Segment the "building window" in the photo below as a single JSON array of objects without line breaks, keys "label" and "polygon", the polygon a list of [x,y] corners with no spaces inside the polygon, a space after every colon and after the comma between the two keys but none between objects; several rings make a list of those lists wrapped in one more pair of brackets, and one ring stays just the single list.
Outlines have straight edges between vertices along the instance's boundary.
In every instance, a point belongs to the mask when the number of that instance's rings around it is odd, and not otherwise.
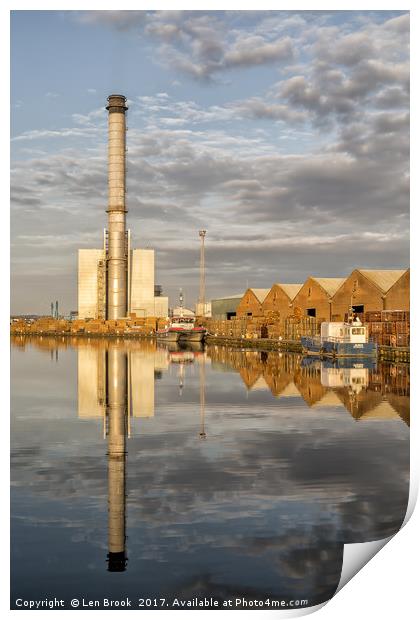
[{"label": "building window", "polygon": [[247,315],[247,316],[251,317],[252,316],[252,312],[248,312]]},{"label": "building window", "polygon": [[308,299],[311,295],[311,287],[309,287],[308,290]]},{"label": "building window", "polygon": [[364,313],[364,305],[353,305],[353,311],[356,313]]},{"label": "building window", "polygon": [[316,317],[316,308],[308,308],[306,312],[307,316],[314,317]]}]

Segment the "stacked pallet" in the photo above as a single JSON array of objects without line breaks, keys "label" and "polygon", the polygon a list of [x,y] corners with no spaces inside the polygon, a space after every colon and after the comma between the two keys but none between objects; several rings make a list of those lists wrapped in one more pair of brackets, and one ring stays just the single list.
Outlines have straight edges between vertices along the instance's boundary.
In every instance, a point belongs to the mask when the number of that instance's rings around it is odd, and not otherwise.
[{"label": "stacked pallet", "polygon": [[312,337],[318,335],[320,332],[320,325],[323,319],[318,319],[314,317],[293,315],[288,317],[284,320],[284,337],[286,340],[299,341],[302,336],[307,336]]},{"label": "stacked pallet", "polygon": [[375,342],[380,346],[405,347],[409,347],[410,343],[410,315],[409,311],[393,311],[374,311],[366,312],[364,316],[364,322],[368,327],[370,339]]}]

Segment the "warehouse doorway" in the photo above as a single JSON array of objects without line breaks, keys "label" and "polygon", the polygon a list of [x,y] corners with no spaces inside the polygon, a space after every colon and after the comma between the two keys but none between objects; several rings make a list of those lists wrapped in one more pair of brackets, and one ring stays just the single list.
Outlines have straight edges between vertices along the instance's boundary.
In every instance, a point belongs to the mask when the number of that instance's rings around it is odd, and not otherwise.
[{"label": "warehouse doorway", "polygon": [[314,317],[316,317],[316,308],[308,308],[306,312],[307,316]]},{"label": "warehouse doorway", "polygon": [[353,309],[354,313],[359,314],[365,313],[364,312],[364,305],[353,305]]},{"label": "warehouse doorway", "polygon": [[236,312],[227,312],[227,320],[231,320],[231,319],[236,317]]}]

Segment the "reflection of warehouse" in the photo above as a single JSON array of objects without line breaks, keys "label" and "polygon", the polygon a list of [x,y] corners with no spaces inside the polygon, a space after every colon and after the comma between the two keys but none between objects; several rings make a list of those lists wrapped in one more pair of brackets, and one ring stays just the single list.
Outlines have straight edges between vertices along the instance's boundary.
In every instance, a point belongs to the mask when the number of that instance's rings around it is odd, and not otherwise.
[{"label": "reflection of warehouse", "polygon": [[372,369],[365,367],[331,367],[318,360],[307,366],[302,364],[297,355],[229,349],[222,347],[209,347],[208,353],[213,365],[219,364],[237,371],[249,392],[262,390],[269,391],[277,398],[302,398],[310,408],[314,407],[317,412],[326,408],[345,407],[355,419],[378,420],[402,419],[409,425],[409,404],[410,382],[409,367],[402,365],[388,367],[386,363]]}]

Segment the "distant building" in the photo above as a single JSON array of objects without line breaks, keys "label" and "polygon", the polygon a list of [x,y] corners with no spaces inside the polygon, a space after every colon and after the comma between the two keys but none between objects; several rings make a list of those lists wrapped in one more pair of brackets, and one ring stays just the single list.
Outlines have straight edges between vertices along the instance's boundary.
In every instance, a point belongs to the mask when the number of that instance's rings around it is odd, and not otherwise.
[{"label": "distant building", "polygon": [[[154,249],[134,249],[129,251],[128,272],[128,283],[127,316],[133,313],[140,317],[156,316],[165,318],[168,314],[168,298],[161,296],[161,288],[158,296],[155,296],[154,269]],[[107,289],[106,280],[105,250],[98,249],[79,249],[78,281],[78,318],[84,319],[91,318],[106,318],[106,293]]]},{"label": "distant building", "polygon": [[204,302],[204,304],[200,302],[197,302],[195,306],[195,312],[196,316],[206,317],[208,318],[212,316],[211,313],[211,302]]},{"label": "distant building", "polygon": [[304,316],[309,316],[326,321],[332,321],[332,299],[334,295],[340,287],[345,282],[345,278],[322,278],[310,276],[302,286],[294,299],[292,303],[294,313],[300,313]]},{"label": "distant building", "polygon": [[236,317],[237,313],[237,308],[243,296],[243,293],[229,296],[211,300],[211,318],[218,320],[229,320]]},{"label": "distant building", "polygon": [[355,269],[346,279],[333,296],[332,305],[332,313],[335,320],[343,320],[345,315],[348,311],[351,302],[355,312],[362,313],[377,310],[409,310],[410,304],[410,278],[408,269],[396,270],[377,270]]},{"label": "distant building", "polygon": [[191,309],[184,307],[179,306],[175,306],[171,311],[171,316],[176,317],[184,316],[185,317],[193,317],[195,316],[195,312]]},{"label": "distant building", "polygon": [[262,309],[262,305],[265,298],[269,294],[270,289],[264,289],[248,288],[242,297],[237,307],[237,316],[246,316],[250,317],[255,316],[260,316],[263,314]]}]

